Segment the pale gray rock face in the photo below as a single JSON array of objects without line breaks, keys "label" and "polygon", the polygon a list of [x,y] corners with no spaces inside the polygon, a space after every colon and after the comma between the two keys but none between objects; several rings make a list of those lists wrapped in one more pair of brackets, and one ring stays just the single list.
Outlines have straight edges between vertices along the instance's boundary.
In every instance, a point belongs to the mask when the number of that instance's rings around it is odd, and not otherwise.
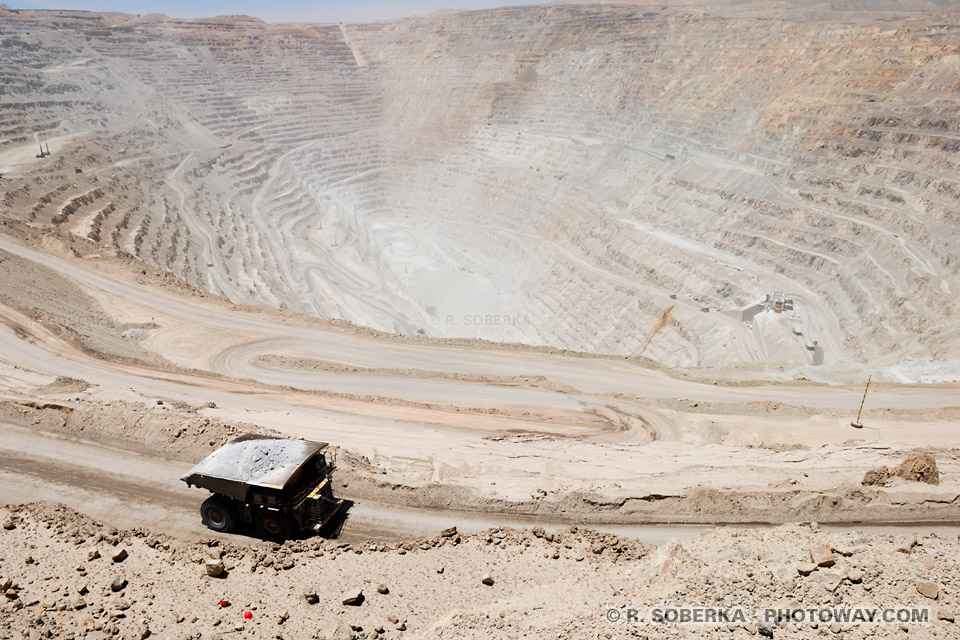
[{"label": "pale gray rock face", "polygon": [[[954,376],[960,345],[954,326],[960,267],[957,113],[945,96],[960,78],[954,54],[956,16],[870,12],[772,12],[717,7],[698,11],[629,6],[526,7],[358,25],[271,25],[240,19],[188,22],[152,17],[3,13],[5,67],[0,198],[13,216],[89,239],[107,252],[124,252],[237,302],[277,306],[402,334],[521,342],[593,352],[643,355],[673,367],[783,361],[828,368],[841,361],[893,366],[892,379]],[[52,156],[37,160],[34,135],[49,142]],[[780,292],[793,304],[763,307],[768,295]],[[35,181],[43,171],[58,171],[58,180]]]}]

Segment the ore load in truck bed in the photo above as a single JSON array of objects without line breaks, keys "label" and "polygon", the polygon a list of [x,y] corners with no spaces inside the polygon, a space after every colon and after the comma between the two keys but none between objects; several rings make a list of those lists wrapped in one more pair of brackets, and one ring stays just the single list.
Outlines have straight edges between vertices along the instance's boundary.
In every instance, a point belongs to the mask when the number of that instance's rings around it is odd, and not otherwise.
[{"label": "ore load in truck bed", "polygon": [[325,443],[260,436],[249,434],[229,442],[200,462],[182,478],[190,485],[208,487],[205,479],[216,479],[251,485],[282,489],[301,466],[317,453],[327,447]]}]

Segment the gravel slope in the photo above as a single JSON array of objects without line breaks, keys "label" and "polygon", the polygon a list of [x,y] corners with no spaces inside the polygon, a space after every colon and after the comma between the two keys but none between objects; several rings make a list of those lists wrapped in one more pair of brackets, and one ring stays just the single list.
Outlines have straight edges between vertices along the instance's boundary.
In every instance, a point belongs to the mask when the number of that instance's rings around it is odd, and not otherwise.
[{"label": "gravel slope", "polygon": [[[787,525],[773,530],[714,530],[694,538],[653,548],[614,536],[573,529],[547,535],[538,530],[492,530],[471,535],[455,533],[397,544],[369,543],[358,545],[319,540],[274,545],[240,545],[215,541],[189,544],[144,530],[124,531],[108,528],[64,508],[45,505],[0,508],[0,577],[7,595],[0,600],[0,633],[13,638],[31,630],[61,638],[147,637],[198,638],[227,637],[348,638],[536,638],[632,637],[649,634],[659,637],[751,638],[758,634],[780,638],[849,637],[896,637],[955,638],[958,539],[929,536],[901,537],[825,532],[814,526]],[[867,605],[882,607],[912,606],[929,610],[928,624],[843,625],[764,621],[764,609]],[[609,623],[609,612],[673,605],[713,606],[721,603],[744,608],[762,619],[729,625],[681,625]],[[825,566],[810,565],[813,553]]]}]

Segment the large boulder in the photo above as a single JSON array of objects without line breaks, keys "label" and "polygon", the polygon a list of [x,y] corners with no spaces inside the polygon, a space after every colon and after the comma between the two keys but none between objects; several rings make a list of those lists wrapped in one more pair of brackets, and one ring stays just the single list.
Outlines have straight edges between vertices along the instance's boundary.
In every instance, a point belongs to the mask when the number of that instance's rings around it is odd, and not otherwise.
[{"label": "large boulder", "polygon": [[922,482],[935,485],[939,485],[940,482],[939,471],[934,458],[929,453],[922,451],[915,451],[908,456],[902,463],[893,469],[892,475],[911,481]]},{"label": "large boulder", "polygon": [[890,476],[890,472],[886,465],[867,471],[863,478],[862,483],[863,486],[881,486],[886,483]]}]

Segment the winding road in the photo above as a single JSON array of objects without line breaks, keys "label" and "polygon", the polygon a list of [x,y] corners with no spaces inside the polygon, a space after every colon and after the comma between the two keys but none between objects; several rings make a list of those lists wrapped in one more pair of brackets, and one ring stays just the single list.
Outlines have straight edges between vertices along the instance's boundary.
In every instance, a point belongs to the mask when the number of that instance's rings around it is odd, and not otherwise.
[{"label": "winding road", "polygon": [[[211,372],[237,378],[316,391],[375,396],[442,404],[455,403],[481,407],[506,405],[549,410],[569,408],[586,399],[595,403],[605,394],[621,394],[642,398],[684,398],[696,401],[734,403],[771,401],[817,409],[857,407],[862,392],[860,388],[803,384],[715,385],[681,379],[616,357],[580,357],[528,350],[498,349],[478,343],[444,343],[390,339],[334,327],[296,322],[268,313],[228,312],[222,304],[143,286],[100,271],[88,263],[51,254],[0,238],[0,249],[44,265],[86,288],[115,296],[164,316],[173,316],[192,326],[270,336],[258,341],[246,341],[211,354]],[[282,353],[369,369],[414,369],[425,372],[505,377],[541,377],[552,383],[573,389],[563,393],[547,389],[523,388],[444,378],[344,374],[322,371],[267,368],[252,363],[259,354]],[[957,389],[953,386],[884,386],[871,391],[870,404],[873,408],[906,409],[928,409],[960,405]],[[94,374],[91,368],[106,369],[95,361],[84,367],[71,365],[82,376]],[[19,361],[35,369],[43,361],[34,355]],[[139,378],[156,380],[158,372],[142,373]],[[61,373],[57,364],[50,373]],[[20,339],[4,348],[13,348]]]}]

